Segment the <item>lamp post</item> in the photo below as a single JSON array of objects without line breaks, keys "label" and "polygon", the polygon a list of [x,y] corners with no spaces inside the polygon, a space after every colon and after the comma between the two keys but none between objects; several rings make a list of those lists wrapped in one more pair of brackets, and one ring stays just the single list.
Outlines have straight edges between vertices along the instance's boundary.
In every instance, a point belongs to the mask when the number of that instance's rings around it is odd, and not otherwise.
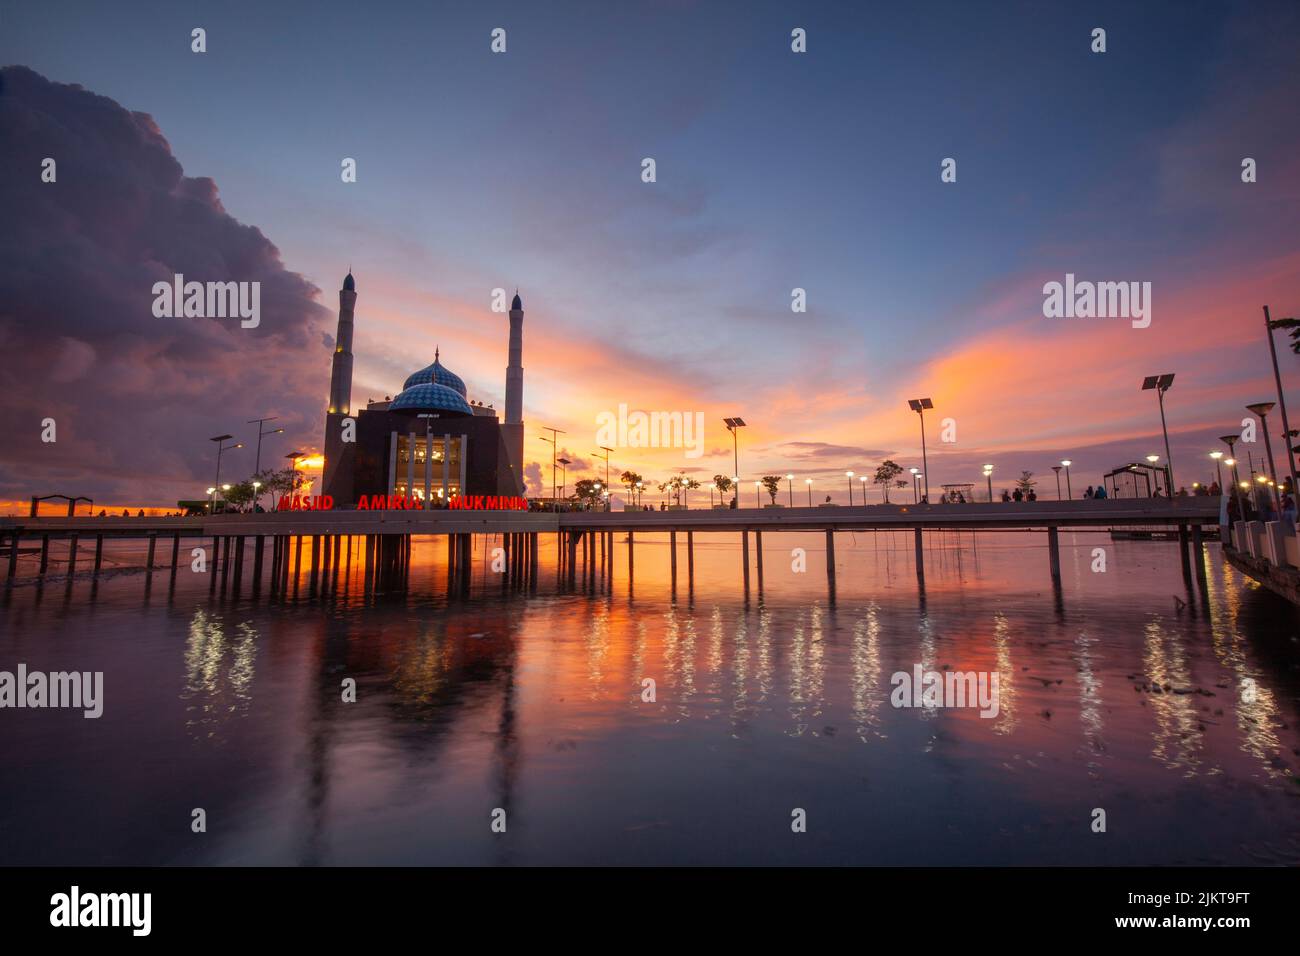
[{"label": "lamp post", "polygon": [[[1291,435],[1273,336],[1274,323],[1270,320],[1269,307],[1264,305],[1263,309],[1270,349],[1284,431],[1284,448],[1290,481],[1289,492],[1294,497],[1297,492],[1297,479],[1294,456],[1291,443]],[[1278,320],[1279,326],[1289,320]]]},{"label": "lamp post", "polygon": [[[723,419],[728,431],[733,435],[733,465],[737,477],[739,472],[738,459],[738,429],[741,427],[746,427],[746,423],[740,417],[729,417]],[[733,492],[733,500],[737,500],[738,506],[738,485]],[[738,476],[735,481],[739,481]]]},{"label": "lamp post", "polygon": [[207,493],[209,497],[208,510],[209,514],[211,514],[213,510],[213,499],[217,488],[213,486],[207,489]]},{"label": "lamp post", "polygon": [[[297,492],[297,474],[296,463],[298,459],[306,457],[306,453],[301,451],[295,451],[283,456],[290,461],[289,469],[293,478],[292,486],[289,491],[290,496]],[[280,498],[283,499],[283,493]]]},{"label": "lamp post", "polygon": [[1162,396],[1169,390],[1175,377],[1175,373],[1166,373],[1159,375],[1145,377],[1142,387],[1143,390],[1157,389],[1161,417],[1162,429],[1166,451],[1166,464],[1165,469],[1169,486],[1173,485],[1172,463]]},{"label": "lamp post", "polygon": [[[213,437],[209,440],[217,443],[218,447],[216,466],[216,473],[214,481],[214,486],[220,487],[220,482],[219,478],[222,453],[225,447],[224,442],[234,437],[231,435],[227,434]],[[230,448],[243,448],[242,443],[237,443]]]},{"label": "lamp post", "polygon": [[[283,433],[284,429],[282,427],[269,430],[263,430],[263,424],[270,421],[278,420],[277,416],[254,420],[250,420],[245,423],[252,424],[257,423],[259,428],[254,474],[260,473],[260,451],[262,439],[265,435]],[[256,489],[261,483],[255,483],[254,512],[258,504]]]},{"label": "lamp post", "polygon": [[848,479],[849,497],[849,506],[853,507],[853,497],[852,492],[853,490],[852,479],[854,475],[854,471],[850,470],[845,473]]},{"label": "lamp post", "polygon": [[1220,461],[1224,456],[1222,452],[1217,450],[1210,453],[1210,457],[1215,461],[1216,469],[1216,482],[1220,489],[1220,495],[1223,488]]},{"label": "lamp post", "polygon": [[920,469],[912,466],[909,470],[913,478],[914,490],[914,504],[919,504],[919,481]]},{"label": "lamp post", "polygon": [[925,496],[928,504],[928,461],[926,449],[923,411],[934,408],[931,398],[922,398],[909,401],[909,407],[920,415],[923,456],[923,463],[925,486]]},{"label": "lamp post", "polygon": [[993,464],[983,464],[983,473],[986,479],[990,504],[993,500],[993,494],[991,484],[991,477],[993,470]]},{"label": "lamp post", "polygon": [[554,510],[558,505],[558,501],[556,488],[557,446],[556,436],[566,432],[549,427],[542,427],[541,431],[550,431],[552,434],[550,438],[543,436],[539,436],[544,441],[549,442],[552,446],[552,506]]},{"label": "lamp post", "polygon": [[756,480],[754,483],[756,494],[756,507],[761,509],[761,481]]},{"label": "lamp post", "polygon": [[567,465],[571,463],[571,460],[564,458],[559,458],[555,460],[559,465],[561,469],[561,477],[560,490],[562,493],[565,489],[567,484]]},{"label": "lamp post", "polygon": [[1062,469],[1063,465],[1055,465],[1051,467],[1055,474],[1056,484],[1058,495],[1058,502],[1061,498],[1060,473]]},{"label": "lamp post", "polygon": [[792,482],[794,477],[792,473],[788,473],[786,476],[788,484],[789,502],[790,507],[793,507],[793,487]]},{"label": "lamp post", "polygon": [[[608,488],[609,486],[609,456],[612,451],[612,449],[606,446],[600,446],[600,449],[604,452],[605,470],[605,475],[604,486]],[[593,453],[593,455],[598,455],[598,453]]]},{"label": "lamp post", "polygon": [[1238,507],[1239,520],[1245,520],[1245,514],[1240,493],[1239,476],[1237,468],[1237,461],[1234,456],[1234,447],[1240,436],[1235,434],[1220,436],[1220,440],[1228,446],[1228,456],[1224,459],[1230,470],[1230,474]]},{"label": "lamp post", "polygon": [[1066,459],[1060,463],[1065,468],[1066,480],[1067,495],[1072,501],[1072,490],[1070,478],[1070,467],[1072,464],[1072,460]]},{"label": "lamp post", "polygon": [[[864,507],[867,503],[867,476],[859,476],[859,480],[861,484],[861,502]],[[885,484],[885,497],[887,502],[888,494],[888,486]]]},{"label": "lamp post", "polygon": [[[1275,402],[1260,402],[1246,406],[1248,410],[1259,417],[1264,435],[1269,466],[1270,477],[1276,479],[1277,473],[1271,448],[1271,441],[1268,431],[1266,416],[1275,406]],[[1280,494],[1275,480],[1273,486],[1275,502],[1280,515]],[[1289,455],[1289,436],[1288,434],[1286,445]]]},{"label": "lamp post", "polygon": [[811,492],[813,481],[811,478],[805,479],[808,496],[808,505],[811,509],[813,505]]}]

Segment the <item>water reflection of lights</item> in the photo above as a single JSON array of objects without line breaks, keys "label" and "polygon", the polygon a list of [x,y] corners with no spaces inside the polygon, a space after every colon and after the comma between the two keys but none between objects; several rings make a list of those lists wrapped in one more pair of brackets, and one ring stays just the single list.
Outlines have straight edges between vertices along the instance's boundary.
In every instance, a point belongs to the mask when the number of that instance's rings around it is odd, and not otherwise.
[{"label": "water reflection of lights", "polygon": [[994,722],[994,731],[1000,734],[1011,734],[1017,726],[1018,698],[1015,670],[1011,652],[1010,629],[1006,616],[1000,611],[994,613],[994,643],[999,680],[999,713]]},{"label": "water reflection of lights", "polygon": [[1156,725],[1153,735],[1152,755],[1172,769],[1181,769],[1186,776],[1196,776],[1200,771],[1202,746],[1200,718],[1196,710],[1197,695],[1188,693],[1173,693],[1173,689],[1189,689],[1192,683],[1180,637],[1172,632],[1166,634],[1161,621],[1157,619],[1148,622],[1144,630],[1143,655],[1143,674],[1152,684],[1161,686],[1161,693],[1149,693],[1148,700]]},{"label": "water reflection of lights", "polygon": [[255,673],[254,662],[256,654],[257,630],[243,622],[235,626],[233,636],[227,637],[222,619],[199,608],[192,619],[187,636],[184,655],[186,678],[182,699],[190,702],[187,726],[193,732],[202,729],[207,737],[217,736],[220,725],[228,716],[245,717],[251,704],[251,686]]},{"label": "water reflection of lights", "polygon": [[1076,680],[1078,684],[1080,707],[1080,719],[1085,737],[1093,750],[1099,752],[1105,749],[1102,737],[1104,728],[1101,704],[1102,681],[1093,670],[1092,649],[1097,640],[1081,631],[1075,639]]},{"label": "water reflection of lights", "polygon": [[882,738],[886,736],[879,731],[881,720],[879,712],[884,698],[881,686],[880,636],[881,630],[877,605],[873,602],[867,609],[864,617],[854,623],[852,643],[852,708],[858,735],[863,742],[867,742],[867,734]]}]

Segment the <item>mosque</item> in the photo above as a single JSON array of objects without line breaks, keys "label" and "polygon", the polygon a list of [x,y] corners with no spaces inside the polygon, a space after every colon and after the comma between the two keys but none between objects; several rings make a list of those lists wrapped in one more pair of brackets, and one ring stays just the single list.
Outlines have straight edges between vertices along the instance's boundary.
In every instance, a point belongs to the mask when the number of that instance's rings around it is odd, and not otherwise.
[{"label": "mosque", "polygon": [[517,292],[509,312],[509,339],[504,422],[490,405],[469,401],[465,381],[442,364],[436,347],[433,362],[408,376],[396,396],[355,411],[351,408],[353,323],[357,294],[354,276],[349,272],[339,293],[339,312],[325,433],[322,493],[333,497],[336,508],[352,508],[362,496],[385,495],[419,499],[430,509],[455,497],[472,495],[523,496],[522,347],[523,305]]}]

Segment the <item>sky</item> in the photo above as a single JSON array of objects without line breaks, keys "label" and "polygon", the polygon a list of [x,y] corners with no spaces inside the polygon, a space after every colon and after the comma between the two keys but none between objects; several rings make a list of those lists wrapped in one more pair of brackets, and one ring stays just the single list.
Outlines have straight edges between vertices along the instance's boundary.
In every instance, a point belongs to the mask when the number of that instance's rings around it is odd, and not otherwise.
[{"label": "sky", "polygon": [[[615,448],[609,466],[657,480],[733,473],[732,443],[721,418],[743,416],[739,474],[813,477],[816,496],[847,500],[845,471],[872,472],[884,458],[921,466],[920,427],[906,400],[927,395],[928,478],[983,485],[981,463],[993,462],[995,491],[1027,469],[1054,495],[1050,466],[1070,457],[1076,491],[1115,466],[1164,451],[1155,394],[1139,390],[1145,375],[1176,372],[1166,403],[1177,484],[1212,480],[1216,436],[1241,431],[1247,403],[1275,398],[1261,309],[1300,316],[1300,121],[1300,9],[1293,3],[926,3],[880,6],[803,3],[132,3],[51,3],[0,6],[0,199],[15,221],[0,240],[0,426],[13,437],[0,461],[0,501],[59,491],[134,505],[203,497],[215,463],[210,436],[230,432],[249,446],[222,461],[231,479],[253,471],[254,417],[277,416],[286,433],[265,439],[263,460],[321,447],[339,285],[350,267],[358,285],[353,406],[391,394],[440,347],[443,363],[466,379],[471,398],[503,407],[508,322],[490,308],[494,288],[524,298],[525,448],[531,494],[550,484],[550,451],[542,427],[562,428],[569,479],[604,476],[596,458],[598,415],[620,408],[704,414],[704,450]],[[181,270],[192,278],[262,281],[264,316],[257,330],[218,319],[155,319],[152,282]],[[1151,282],[1151,320],[1044,317],[1043,286],[1069,274],[1082,280]],[[41,182],[41,160],[58,158],[57,182]],[[806,30],[807,53],[791,52],[792,29]],[[1242,183],[1242,158],[1255,159],[1258,181]],[[207,52],[191,52],[193,28],[206,30]],[[357,182],[341,181],[343,158],[356,159]],[[1093,28],[1106,29],[1106,52],[1091,52]],[[493,29],[506,30],[506,53],[491,52]],[[1288,388],[1300,358],[1280,355]],[[57,442],[41,441],[45,418],[58,422]],[[791,311],[794,288],[806,290],[807,312]],[[956,182],[941,181],[943,159],[956,159]],[[644,158],[655,159],[656,182],[642,181]]]}]

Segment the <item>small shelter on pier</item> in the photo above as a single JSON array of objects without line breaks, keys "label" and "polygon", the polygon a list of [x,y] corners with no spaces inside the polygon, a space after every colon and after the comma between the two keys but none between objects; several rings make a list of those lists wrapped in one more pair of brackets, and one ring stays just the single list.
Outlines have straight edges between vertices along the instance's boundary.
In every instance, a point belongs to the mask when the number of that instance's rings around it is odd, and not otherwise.
[{"label": "small shelter on pier", "polygon": [[1167,473],[1164,467],[1141,462],[1132,462],[1119,467],[1103,475],[1103,483],[1108,495],[1113,498],[1153,497],[1158,491],[1164,497],[1170,496],[1167,480]]}]

